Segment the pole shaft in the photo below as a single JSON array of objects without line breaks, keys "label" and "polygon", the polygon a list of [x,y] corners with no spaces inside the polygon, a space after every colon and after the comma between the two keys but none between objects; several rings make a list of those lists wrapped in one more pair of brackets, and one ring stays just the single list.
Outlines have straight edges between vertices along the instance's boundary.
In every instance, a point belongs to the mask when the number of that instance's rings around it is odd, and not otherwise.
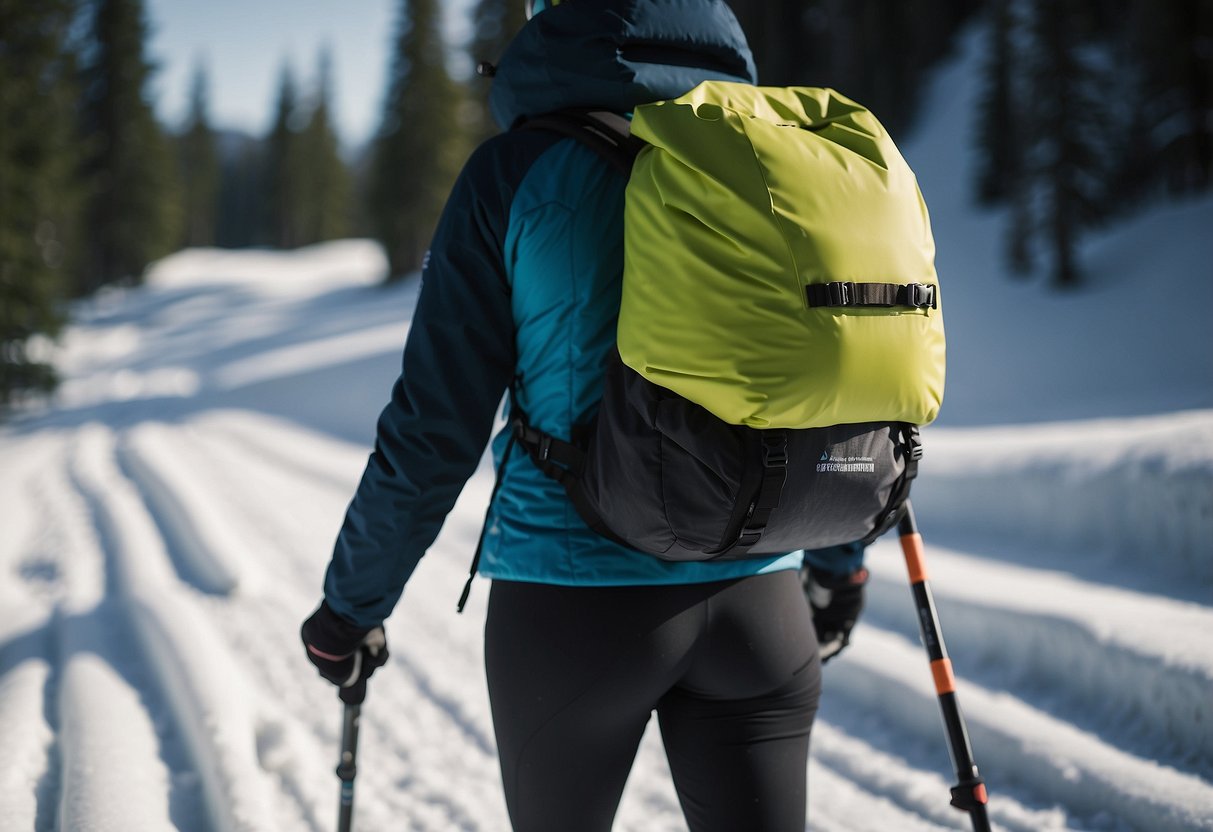
[{"label": "pole shaft", "polygon": [[954,674],[943,638],[926,568],[923,543],[912,507],[907,500],[904,516],[899,524],[899,532],[915,605],[922,642],[927,653],[947,739],[950,758],[959,783],[952,789],[952,805],[969,813],[974,832],[992,832],[988,818],[986,789],[974,761],[966,725],[957,699]]},{"label": "pole shaft", "polygon": [[338,832],[350,832],[352,825],[354,798],[354,781],[357,771],[356,760],[361,706],[357,704],[344,704],[341,755],[336,772],[341,781],[339,803]]}]

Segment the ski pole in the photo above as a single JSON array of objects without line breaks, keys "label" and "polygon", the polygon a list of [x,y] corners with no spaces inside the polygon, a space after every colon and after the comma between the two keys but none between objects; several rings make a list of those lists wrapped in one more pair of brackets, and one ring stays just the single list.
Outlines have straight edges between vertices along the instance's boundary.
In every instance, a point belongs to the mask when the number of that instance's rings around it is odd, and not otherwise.
[{"label": "ski pole", "polygon": [[361,703],[345,702],[343,712],[344,712],[340,760],[336,772],[341,782],[338,827],[338,832],[350,832],[352,827],[354,788],[354,780],[357,772],[356,760]]},{"label": "ski pole", "polygon": [[336,772],[341,782],[338,825],[338,832],[350,832],[352,827],[354,792],[354,782],[357,772],[356,760],[361,707],[366,697],[368,680],[373,671],[387,660],[386,638],[382,627],[377,627],[369,632],[360,647],[357,659],[354,681],[339,689],[339,697],[344,704],[341,752]]},{"label": "ski pole", "polygon": [[974,761],[966,725],[957,700],[953,670],[942,638],[937,612],[927,577],[922,539],[919,533],[911,504],[907,499],[903,517],[899,522],[898,529],[912,589],[923,644],[927,652],[947,736],[950,756],[958,779],[957,785],[951,788],[951,805],[968,813],[974,832],[992,832],[987,812],[987,790]]}]

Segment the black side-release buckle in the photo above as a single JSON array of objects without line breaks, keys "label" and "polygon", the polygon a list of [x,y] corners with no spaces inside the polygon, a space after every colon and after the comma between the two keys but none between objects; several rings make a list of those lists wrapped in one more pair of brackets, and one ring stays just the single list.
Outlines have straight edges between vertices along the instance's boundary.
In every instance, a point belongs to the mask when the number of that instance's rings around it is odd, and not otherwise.
[{"label": "black side-release buckle", "polygon": [[787,448],[787,437],[783,430],[765,431],[762,439],[763,453],[763,464],[765,468],[786,467],[789,459]]},{"label": "black side-release buckle", "polygon": [[530,427],[526,421],[519,417],[515,417],[512,421],[512,432],[517,441],[525,447],[537,461],[546,461],[550,458],[554,440],[552,436]]},{"label": "black side-release buckle", "polygon": [[917,309],[936,308],[936,287],[932,285],[916,283],[910,283],[905,286],[906,292],[906,305]]}]

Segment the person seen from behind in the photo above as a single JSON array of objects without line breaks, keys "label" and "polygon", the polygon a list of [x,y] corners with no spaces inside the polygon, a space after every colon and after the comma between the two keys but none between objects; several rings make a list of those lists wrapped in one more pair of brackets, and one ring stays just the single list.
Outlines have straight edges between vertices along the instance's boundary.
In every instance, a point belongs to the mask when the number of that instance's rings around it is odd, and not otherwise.
[{"label": "person seen from behind", "polygon": [[[678,97],[708,79],[756,83],[753,60],[740,28],[724,0],[533,0],[529,18],[497,66],[490,103],[503,132],[483,143],[470,158],[453,188],[432,242],[398,380],[379,419],[375,447],[340,530],[325,579],[323,603],[302,627],[308,657],[326,679],[338,685],[362,685],[388,653],[365,646],[381,629],[491,439],[499,479],[486,521],[478,572],[492,580],[485,626],[486,673],[506,804],[516,832],[610,830],[645,727],[655,712],[677,794],[691,832],[799,832],[805,828],[808,744],[822,686],[816,625],[832,653],[844,646],[862,599],[862,546],[811,553],[812,579],[800,552],[731,561],[668,562],[613,542],[586,527],[563,490],[523,453],[510,453],[510,426],[491,437],[496,410],[507,390],[533,426],[553,436],[571,436],[595,414],[619,309],[625,176],[580,142],[545,130],[511,130],[534,116],[571,108],[593,108],[627,115],[639,104]],[[817,625],[805,598],[817,586]]]}]

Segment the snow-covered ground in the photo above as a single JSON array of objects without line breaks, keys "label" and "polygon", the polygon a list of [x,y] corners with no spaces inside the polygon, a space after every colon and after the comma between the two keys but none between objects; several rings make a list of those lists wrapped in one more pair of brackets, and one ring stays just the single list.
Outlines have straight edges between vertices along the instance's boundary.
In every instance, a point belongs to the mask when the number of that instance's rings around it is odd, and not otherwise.
[{"label": "snow-covered ground", "polygon": [[[393,381],[415,298],[415,282],[382,289],[383,257],[371,243],[348,240],[294,253],[186,251],[157,264],[144,289],[106,294],[79,307],[58,359],[67,379],[55,403],[0,433],[0,830],[325,830],[335,825],[340,705],[303,659],[296,628],[316,604],[332,541],[366,458],[376,416]],[[977,758],[990,787],[992,820],[999,830],[1213,830],[1213,337],[1205,320],[1213,302],[1213,199],[1161,208],[1090,241],[1084,252],[1092,287],[1063,295],[1004,277],[998,262],[999,218],[966,209],[967,162],[957,133],[972,127],[973,39],[963,57],[937,78],[925,130],[905,145],[933,211],[948,324],[949,383],[942,419],[925,431],[927,454],[915,498],[935,592]],[[484,583],[462,617],[453,612],[492,482],[482,465],[387,625],[393,660],[374,680],[363,717],[356,819],[362,830],[506,830],[481,662]],[[908,832],[968,828],[946,801],[953,778],[896,542],[880,541],[868,556],[874,575],[868,608],[847,654],[828,666],[809,772],[809,828],[826,832]],[[684,829],[659,742],[649,733],[625,794],[616,828],[638,832]]]}]

